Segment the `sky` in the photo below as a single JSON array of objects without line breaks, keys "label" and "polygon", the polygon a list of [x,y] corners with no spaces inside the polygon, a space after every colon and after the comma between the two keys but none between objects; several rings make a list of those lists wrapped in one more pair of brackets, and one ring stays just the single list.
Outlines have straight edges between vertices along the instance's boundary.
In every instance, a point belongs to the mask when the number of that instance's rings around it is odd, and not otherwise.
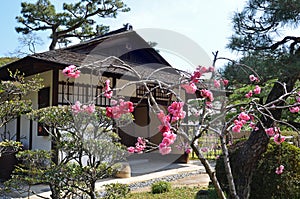
[{"label": "sky", "polygon": [[[219,55],[223,57],[233,58],[237,56],[225,48],[229,37],[233,34],[231,20],[234,12],[242,9],[247,0],[188,0],[190,1],[182,0],[123,0],[132,10],[126,13],[121,13],[114,19],[98,19],[99,23],[109,25],[111,30],[121,28],[124,24],[129,23],[133,26],[133,30],[137,31],[146,29],[171,31],[175,35],[174,42],[179,43],[178,34],[197,44],[212,60],[212,52],[219,51]],[[19,47],[18,38],[22,36],[15,31],[15,27],[18,26],[15,17],[20,15],[21,3],[25,0],[11,0],[4,3],[0,8],[0,57],[9,56]],[[180,58],[179,54],[170,53],[174,49],[166,49],[157,47],[163,55],[170,63],[176,60],[177,65],[185,65],[189,60]],[[36,32],[43,40],[43,45],[38,47],[36,52],[40,52],[47,51],[50,41],[47,37],[47,33],[41,32]],[[50,1],[58,8],[60,9],[63,1],[57,0]],[[63,2],[76,2],[76,0],[66,0]],[[183,51],[190,51],[189,53],[193,50],[187,48]],[[36,2],[36,0],[27,0],[27,2]]]}]

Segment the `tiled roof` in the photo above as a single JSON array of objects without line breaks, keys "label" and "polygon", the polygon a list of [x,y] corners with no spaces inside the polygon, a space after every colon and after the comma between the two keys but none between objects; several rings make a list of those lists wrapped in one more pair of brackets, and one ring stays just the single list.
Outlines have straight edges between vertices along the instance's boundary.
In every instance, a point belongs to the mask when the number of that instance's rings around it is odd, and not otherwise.
[{"label": "tiled roof", "polygon": [[[92,40],[80,43],[66,48],[54,50],[33,54],[19,60],[15,63],[8,64],[3,68],[8,68],[12,66],[16,68],[21,67],[24,62],[27,62],[27,71],[29,67],[30,63],[41,61],[50,63],[51,67],[58,67],[62,68],[65,66],[72,64],[81,67],[88,65],[98,69],[102,72],[108,72],[114,74],[122,75],[127,74],[125,75],[133,77],[136,76],[119,67],[123,64],[117,57],[113,58],[105,52],[105,46],[99,50],[94,50],[94,47],[109,39],[109,42],[119,41],[121,39],[130,40],[132,43],[137,42],[139,46],[142,46],[141,50],[147,54],[142,53],[137,55],[143,59],[150,58],[154,60],[144,63],[130,62],[125,63],[134,68],[139,75],[144,79],[148,78],[171,82],[176,82],[179,78],[179,73],[169,65],[167,61],[153,49],[149,46],[147,42],[142,39],[138,34],[130,30],[123,32],[118,32],[115,34],[109,34],[105,36],[92,39]],[[161,70],[158,69],[163,67],[167,67],[167,69]]]},{"label": "tiled roof", "polygon": [[[127,70],[121,68],[125,64],[131,67],[140,75],[142,79],[151,79],[151,80],[155,79],[163,81],[168,81],[175,82],[179,80],[179,75],[175,69],[170,66],[168,66],[156,63],[140,64],[136,63],[124,62],[119,59],[115,57],[109,57],[98,55],[88,55],[72,52],[65,50],[53,50],[42,53],[39,53],[28,56],[35,59],[66,65],[70,65],[72,64],[80,67],[93,68],[94,70],[98,70],[102,72],[116,73],[116,74],[129,76],[134,77],[135,75]],[[159,69],[163,67],[165,69]]]}]

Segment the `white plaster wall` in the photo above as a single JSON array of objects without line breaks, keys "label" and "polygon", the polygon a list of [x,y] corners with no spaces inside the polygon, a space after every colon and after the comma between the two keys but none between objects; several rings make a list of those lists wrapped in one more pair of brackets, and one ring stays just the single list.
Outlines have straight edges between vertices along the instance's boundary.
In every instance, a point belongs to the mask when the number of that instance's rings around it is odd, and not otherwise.
[{"label": "white plaster wall", "polygon": [[[16,127],[17,122],[16,121],[18,120],[14,119],[16,120],[13,120],[7,124],[6,125],[6,131],[9,131],[10,132],[10,136],[12,136],[14,140],[16,139],[15,135],[17,130]],[[4,125],[1,129],[0,127],[0,132],[2,136],[2,132],[3,134],[5,130],[5,126]],[[9,139],[9,137],[5,138],[8,139]],[[2,140],[1,136],[0,139],[1,140]]]},{"label": "white plaster wall", "polygon": [[[32,140],[33,141],[32,145],[32,149],[41,149],[50,150],[51,148],[51,142],[49,141],[50,137],[46,136],[37,136],[37,122],[33,122],[32,135],[33,135]],[[20,117],[20,131],[21,141],[23,144],[25,149],[29,149],[30,124],[30,120],[24,115]],[[48,71],[48,72],[41,73],[39,77],[43,79],[43,83],[44,87],[50,87],[50,104],[51,106],[52,98],[52,71]],[[32,92],[23,98],[26,99],[30,99],[32,102],[33,108],[36,109],[38,108],[38,93],[36,92]],[[7,129],[11,132],[16,132],[16,119],[8,124],[7,125]],[[26,77],[26,79],[30,79],[34,76],[28,76],[30,77]],[[3,131],[3,127],[0,131],[0,132]]]},{"label": "white plaster wall", "polygon": [[116,88],[121,90],[117,90],[116,94],[119,96],[134,97],[136,97],[136,85],[134,84],[128,85],[130,86],[124,86],[130,81],[122,79],[117,79]]},{"label": "white plaster wall", "polygon": [[[51,150],[51,136],[37,136],[37,122],[34,121],[33,124],[33,130],[32,145],[32,149],[36,149]],[[52,104],[52,87],[53,73],[52,71],[48,71],[40,74],[40,76],[43,80],[44,87],[50,87],[50,107]],[[39,108],[38,107],[38,94],[36,91],[35,93],[31,93],[33,94],[29,97],[32,99],[33,107],[35,109]]]},{"label": "white plaster wall", "polygon": [[104,83],[107,78],[107,77],[102,76],[98,76],[89,74],[80,74],[80,76],[79,77],[75,79],[73,78],[69,78],[69,79],[63,75],[62,70],[59,70],[59,81],[65,81],[65,83],[68,79],[68,82],[73,82],[83,84],[89,84],[98,85],[100,81]]},{"label": "white plaster wall", "polygon": [[30,122],[29,122],[27,117],[25,116],[21,116],[21,122],[20,120],[21,126],[21,133],[20,131],[21,142],[23,143],[24,149],[29,149],[29,138],[30,132],[29,134],[30,126]]}]

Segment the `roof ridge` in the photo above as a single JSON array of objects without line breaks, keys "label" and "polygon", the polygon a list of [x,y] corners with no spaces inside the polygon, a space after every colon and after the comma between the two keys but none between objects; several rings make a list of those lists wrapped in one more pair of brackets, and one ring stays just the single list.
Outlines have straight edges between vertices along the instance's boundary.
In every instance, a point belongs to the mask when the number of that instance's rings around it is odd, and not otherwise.
[{"label": "roof ridge", "polygon": [[76,44],[62,48],[59,49],[66,50],[72,49],[72,48],[87,44],[88,43],[96,42],[100,40],[106,39],[112,37],[118,36],[123,34],[127,34],[134,31],[132,27],[128,22],[124,27],[116,30],[111,31],[103,35],[100,35],[85,41],[80,42]]}]

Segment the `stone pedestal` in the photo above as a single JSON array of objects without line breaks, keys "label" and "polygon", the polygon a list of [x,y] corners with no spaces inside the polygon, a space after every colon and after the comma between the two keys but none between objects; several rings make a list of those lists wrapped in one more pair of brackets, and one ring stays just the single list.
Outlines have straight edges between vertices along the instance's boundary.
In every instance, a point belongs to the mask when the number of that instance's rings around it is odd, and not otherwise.
[{"label": "stone pedestal", "polygon": [[121,167],[119,168],[117,173],[116,173],[115,177],[120,178],[130,178],[131,176],[131,169],[129,163],[125,162],[120,163],[121,165]]}]

